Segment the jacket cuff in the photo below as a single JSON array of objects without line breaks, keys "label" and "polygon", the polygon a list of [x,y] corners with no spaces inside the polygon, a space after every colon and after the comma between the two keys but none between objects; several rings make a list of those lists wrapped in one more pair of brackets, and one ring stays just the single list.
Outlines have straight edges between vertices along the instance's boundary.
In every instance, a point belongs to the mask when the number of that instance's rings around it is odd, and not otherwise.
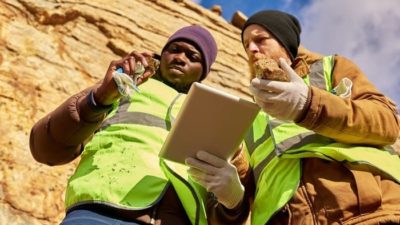
[{"label": "jacket cuff", "polygon": [[224,212],[228,215],[233,217],[238,215],[239,214],[240,214],[243,209],[244,205],[244,196],[243,198],[236,206],[232,208],[228,208],[226,207],[221,203],[219,203],[220,207],[222,207]]},{"label": "jacket cuff", "polygon": [[306,102],[303,109],[300,113],[298,117],[293,121],[296,123],[301,123],[306,117],[308,111],[309,111],[311,103],[312,95],[312,89],[313,88],[309,87],[308,94],[306,101]]},{"label": "jacket cuff", "polygon": [[86,95],[84,95],[79,98],[77,104],[77,108],[81,117],[85,122],[94,123],[102,121],[106,116],[108,112],[112,110],[113,106],[114,105],[104,106],[100,105],[95,102],[93,94],[93,90],[92,90]]},{"label": "jacket cuff", "polygon": [[103,113],[109,111],[112,107],[112,105],[110,105],[104,106],[97,103],[96,102],[94,98],[94,93],[92,89],[87,96],[87,101],[88,105],[93,111],[94,112],[99,113]]},{"label": "jacket cuff", "polygon": [[310,92],[310,94],[308,106],[306,111],[303,116],[304,117],[297,121],[296,120],[296,124],[303,127],[308,129],[313,130],[316,125],[316,121],[317,121],[321,111],[321,105],[320,107],[321,101],[321,94],[319,89],[315,87],[310,87],[311,94]]}]

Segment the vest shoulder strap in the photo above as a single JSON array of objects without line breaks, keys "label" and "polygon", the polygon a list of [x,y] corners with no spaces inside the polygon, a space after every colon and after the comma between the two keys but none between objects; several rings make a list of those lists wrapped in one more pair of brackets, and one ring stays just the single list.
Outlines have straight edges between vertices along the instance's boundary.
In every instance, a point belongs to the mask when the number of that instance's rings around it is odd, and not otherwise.
[{"label": "vest shoulder strap", "polygon": [[313,86],[317,87],[323,90],[331,91],[333,89],[332,84],[332,73],[334,66],[334,56],[326,56],[319,60],[317,61],[311,65],[310,70],[309,78],[310,82],[310,85]]}]

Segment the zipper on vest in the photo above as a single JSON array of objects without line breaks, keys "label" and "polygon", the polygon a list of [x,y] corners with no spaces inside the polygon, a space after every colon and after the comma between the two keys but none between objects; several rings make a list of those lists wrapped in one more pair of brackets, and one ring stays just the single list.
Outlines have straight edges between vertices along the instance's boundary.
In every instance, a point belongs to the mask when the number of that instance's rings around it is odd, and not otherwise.
[{"label": "zipper on vest", "polygon": [[150,220],[150,224],[154,225],[156,221],[156,218],[158,210],[158,204],[156,204],[153,209],[152,212]]},{"label": "zipper on vest", "polygon": [[159,197],[152,205],[153,207],[154,205],[154,207],[152,211],[150,220],[150,224],[154,225],[156,221],[157,211],[158,213],[158,208],[159,204],[158,204],[164,196],[166,192],[170,186],[171,183],[168,181],[169,182],[166,184],[164,189],[161,193]]}]

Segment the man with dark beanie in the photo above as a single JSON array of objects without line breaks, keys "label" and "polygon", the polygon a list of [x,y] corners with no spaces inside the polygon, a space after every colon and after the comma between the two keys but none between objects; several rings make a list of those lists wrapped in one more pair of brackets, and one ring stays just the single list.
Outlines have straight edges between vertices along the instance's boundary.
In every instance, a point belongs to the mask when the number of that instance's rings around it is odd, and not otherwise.
[{"label": "man with dark beanie", "polygon": [[[289,55],[291,60],[293,61],[297,55],[298,49],[299,44],[300,46],[300,39],[301,27],[299,21],[293,16],[289,14],[279,11],[271,10],[266,11],[261,11],[255,14],[248,19],[242,29],[245,30],[249,26],[253,24],[257,24],[263,27],[268,30],[281,45],[285,48]],[[241,37],[243,42],[243,31]]]},{"label": "man with dark beanie", "polygon": [[[122,224],[126,225],[147,224],[172,225],[183,224],[207,224],[204,203],[206,199],[198,185],[187,179],[188,175],[184,170],[166,172],[159,164],[158,153],[168,133],[172,121],[179,109],[192,83],[206,78],[216,58],[217,48],[215,40],[207,30],[197,25],[182,28],[173,34],[162,49],[161,56],[134,51],[122,59],[111,62],[103,81],[71,97],[56,109],[36,123],[31,131],[30,146],[33,157],[38,161],[51,166],[66,164],[81,155],[80,162],[68,183],[66,193],[65,202],[67,213],[61,225],[90,224]],[[125,96],[127,87],[122,80],[136,80],[141,93],[134,92],[132,96]],[[134,78],[140,68],[145,68],[140,78]],[[157,58],[161,64],[157,70]],[[120,68],[123,73],[116,73]]]},{"label": "man with dark beanie", "polygon": [[[213,215],[217,224],[243,224],[248,213],[247,208],[251,205],[251,223],[256,225],[277,224],[400,224],[400,158],[391,151],[387,146],[394,143],[399,133],[399,123],[396,113],[396,106],[373,86],[359,68],[349,60],[338,55],[324,56],[312,53],[300,46],[300,38],[301,28],[298,20],[293,16],[284,12],[273,10],[267,10],[256,13],[247,20],[242,30],[242,42],[249,59],[249,65],[252,66],[258,61],[257,54],[275,60],[288,77],[289,81],[279,81],[256,78],[253,73],[250,89],[255,101],[263,110],[258,116],[244,141],[253,173],[251,177],[254,181],[245,184],[246,193],[241,203],[231,210],[219,205],[215,209]],[[264,70],[263,73],[270,73],[270,70]],[[226,185],[226,192],[230,191]]]}]

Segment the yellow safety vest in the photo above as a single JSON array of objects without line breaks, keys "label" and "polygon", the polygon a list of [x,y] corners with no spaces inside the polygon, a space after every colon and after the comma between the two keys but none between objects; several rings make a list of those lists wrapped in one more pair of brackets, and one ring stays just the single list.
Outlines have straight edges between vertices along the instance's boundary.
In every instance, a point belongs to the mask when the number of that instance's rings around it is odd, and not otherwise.
[{"label": "yellow safety vest", "polygon": [[100,129],[86,146],[81,156],[81,160],[74,174],[69,180],[66,193],[66,208],[70,209],[83,204],[92,203],[101,203],[127,210],[139,210],[152,207],[162,198],[169,185],[173,185],[181,201],[192,224],[207,224],[204,202],[205,198],[205,191],[189,179],[184,166],[174,165],[168,166],[168,162],[160,161],[158,154],[165,140],[174,118],[182,105],[185,95],[180,94],[175,90],[156,80],[150,79],[140,86],[141,94],[136,94],[130,99],[126,99],[115,105],[114,110],[110,113]]}]

